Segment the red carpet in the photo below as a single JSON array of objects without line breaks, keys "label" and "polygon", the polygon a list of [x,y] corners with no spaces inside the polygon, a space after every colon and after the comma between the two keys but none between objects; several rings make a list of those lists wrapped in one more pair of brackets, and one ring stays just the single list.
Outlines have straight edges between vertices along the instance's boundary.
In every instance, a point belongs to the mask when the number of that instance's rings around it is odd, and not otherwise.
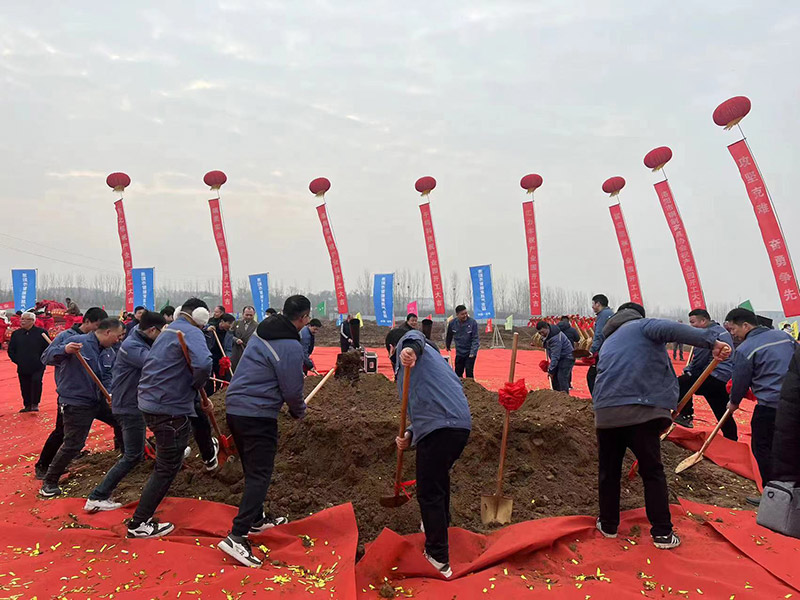
[{"label": "red carpet", "polygon": [[[594,529],[594,517],[576,516],[514,524],[486,537],[455,528],[450,532],[454,581],[441,581],[421,556],[422,535],[400,537],[386,529],[356,565],[357,527],[351,505],[337,506],[255,538],[269,552],[269,561],[260,571],[233,565],[212,545],[227,532],[235,508],[200,500],[167,499],[156,516],[177,523],[176,532],[161,540],[126,540],[123,521],[133,510],[132,504],[117,512],[85,515],[81,499],[38,500],[38,483],[32,477],[33,463],[54,421],[55,403],[52,375],[48,370],[41,414],[16,414],[21,402],[13,368],[3,351],[0,355],[0,472],[3,478],[0,501],[5,519],[0,554],[0,598],[209,598],[238,599],[275,593],[284,598],[376,599],[384,577],[416,599],[516,598],[520,597],[595,598],[800,598],[799,564],[800,541],[780,536],[755,525],[754,514],[687,503],[674,509],[676,526],[685,543],[672,553],[653,549],[642,509],[625,514],[620,538],[606,541]],[[99,423],[92,433],[90,448],[109,448],[109,428]],[[492,378],[490,352],[504,353],[507,361],[509,351],[481,351],[486,359],[478,373]],[[539,353],[527,352],[519,363],[535,367]],[[496,380],[503,381],[503,353],[496,358]],[[736,454],[737,444],[721,444],[720,452]],[[631,537],[630,527],[639,525],[641,537]],[[314,539],[312,548],[304,546],[301,535]],[[692,438],[695,431],[680,430],[679,436]]]}]

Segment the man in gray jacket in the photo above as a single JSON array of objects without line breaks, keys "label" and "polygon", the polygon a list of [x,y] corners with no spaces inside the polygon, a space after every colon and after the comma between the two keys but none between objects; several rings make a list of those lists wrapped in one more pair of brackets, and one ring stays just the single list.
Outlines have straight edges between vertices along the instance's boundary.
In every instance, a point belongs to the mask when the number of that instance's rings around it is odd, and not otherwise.
[{"label": "man in gray jacket", "polygon": [[603,329],[609,318],[613,315],[613,311],[608,306],[609,302],[607,297],[602,294],[597,294],[592,299],[592,309],[596,316],[594,333],[590,351],[594,364],[591,364],[587,372],[587,384],[591,395],[593,391],[597,374],[597,356],[603,343],[604,339]]},{"label": "man in gray jacket", "polygon": [[537,331],[544,340],[544,345],[549,362],[548,375],[551,381],[553,390],[569,393],[571,385],[572,370],[574,366],[573,345],[562,330],[557,326],[552,326],[544,321],[539,321],[536,326]]},{"label": "man in gray jacket", "polygon": [[675,342],[711,349],[714,357],[725,359],[730,355],[730,346],[719,340],[717,332],[707,329],[700,329],[661,319],[646,319],[643,306],[630,302],[622,305],[603,328],[604,341],[599,353],[598,374],[593,396],[599,465],[598,484],[600,512],[596,527],[605,537],[616,538],[620,517],[620,482],[623,458],[628,447],[639,461],[639,473],[643,480],[646,510],[654,545],[660,549],[671,549],[680,545],[680,540],[673,530],[669,507],[668,489],[660,452],[660,435],[671,423],[671,413],[677,406],[679,385],[666,350],[666,343]]},{"label": "man in gray jacket", "polygon": [[305,296],[295,295],[286,299],[282,312],[262,321],[247,346],[226,395],[226,419],[241,459],[245,480],[244,489],[238,513],[233,521],[231,533],[217,545],[219,549],[246,566],[259,567],[263,562],[253,554],[248,538],[269,528],[288,522],[284,517],[271,518],[264,512],[264,503],[272,475],[278,439],[277,417],[284,403],[288,404],[290,416],[301,420],[305,415],[306,407],[303,397],[303,365],[305,356],[298,332],[309,323],[311,304]]},{"label": "man in gray jacket", "polygon": [[480,343],[478,325],[476,321],[470,317],[465,305],[460,305],[455,308],[456,318],[451,320],[447,327],[446,338],[446,350],[450,351],[451,344],[455,341],[455,372],[458,377],[462,377],[466,369],[466,378],[474,378],[474,367]]}]

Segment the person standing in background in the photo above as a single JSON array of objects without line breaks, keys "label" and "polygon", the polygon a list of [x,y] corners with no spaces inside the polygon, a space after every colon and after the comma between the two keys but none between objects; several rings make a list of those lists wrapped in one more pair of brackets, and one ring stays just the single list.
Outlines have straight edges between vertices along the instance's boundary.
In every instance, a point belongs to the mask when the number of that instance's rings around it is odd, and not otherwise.
[{"label": "person standing in background", "polygon": [[476,321],[469,316],[466,306],[460,305],[456,307],[456,318],[451,320],[448,325],[446,337],[446,348],[449,353],[452,342],[455,341],[455,372],[458,377],[462,377],[466,369],[466,378],[474,379],[474,368],[480,344],[478,326]]},{"label": "person standing in background", "polygon": [[24,312],[20,318],[21,328],[13,332],[9,341],[8,352],[10,360],[17,365],[17,372],[23,403],[23,407],[19,413],[38,412],[42,393],[42,381],[45,369],[41,359],[42,354],[47,348],[49,344],[44,338],[45,330],[35,325],[35,315],[31,312]]},{"label": "person standing in background", "polygon": [[587,384],[591,395],[593,390],[597,376],[597,357],[604,340],[603,328],[608,320],[614,313],[609,307],[609,300],[604,294],[597,294],[592,299],[592,303],[591,307],[596,316],[594,334],[592,343],[590,347],[591,359],[594,363],[589,366],[587,373]]},{"label": "person standing in background", "polygon": [[258,324],[255,320],[255,308],[252,306],[245,306],[242,311],[242,318],[234,322],[233,326],[230,331],[230,335],[233,343],[233,349],[231,359],[233,371],[235,371],[250,338],[256,331]]},{"label": "person standing in background", "polygon": [[300,339],[304,354],[303,371],[305,375],[310,371],[316,372],[315,365],[311,358],[315,345],[315,335],[322,324],[318,319],[315,318],[310,320],[308,324],[300,330]]}]

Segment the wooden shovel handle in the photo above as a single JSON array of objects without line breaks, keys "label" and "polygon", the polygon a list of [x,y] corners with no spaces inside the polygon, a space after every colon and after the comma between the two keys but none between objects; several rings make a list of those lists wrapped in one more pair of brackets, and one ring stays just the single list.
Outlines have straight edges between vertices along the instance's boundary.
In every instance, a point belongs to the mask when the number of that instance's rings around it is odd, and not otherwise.
[{"label": "wooden shovel handle", "polygon": [[308,395],[305,400],[306,406],[309,402],[318,392],[329,379],[333,376],[335,372],[335,368],[330,370]]},{"label": "wooden shovel handle", "polygon": [[729,418],[732,416],[733,412],[730,408],[728,408],[700,449],[697,453],[702,456],[715,437],[727,420]]},{"label": "wooden shovel handle", "polygon": [[[201,406],[203,410],[208,416],[214,430],[220,440],[222,441],[224,437],[221,432],[213,412],[213,405],[209,399],[204,389],[200,388],[198,391],[201,398]],[[190,354],[182,331],[176,330],[176,333],[180,344],[188,367],[191,372],[192,366]]]},{"label": "wooden shovel handle", "polygon": [[715,358],[709,364],[698,378],[684,396],[673,413],[673,418],[676,417],[691,399],[694,394],[716,368],[719,364],[720,360]]},{"label": "wooden shovel handle", "polygon": [[[501,444],[501,451],[498,471],[496,495],[500,496],[502,492],[502,485],[507,447],[508,437],[510,425],[510,410],[506,409],[505,413]],[[511,359],[511,363],[509,371],[509,383],[513,383],[514,378],[518,345],[519,333],[515,332],[513,336]]]},{"label": "wooden shovel handle", "polygon": [[[223,346],[222,345],[215,328],[212,327],[210,328],[212,332],[223,357],[227,356]],[[232,374],[235,374],[234,371],[232,364],[230,368]]]},{"label": "wooden shovel handle", "polygon": [[110,406],[112,403],[112,399],[110,395],[100,380],[82,355],[79,350],[75,355],[103,395]]},{"label": "wooden shovel handle", "polygon": [[[398,437],[404,437],[406,426],[406,419],[409,396],[409,384],[411,367],[404,366],[402,402],[401,408],[400,423]],[[396,497],[400,493],[403,462],[403,450],[398,447],[394,490]]]}]

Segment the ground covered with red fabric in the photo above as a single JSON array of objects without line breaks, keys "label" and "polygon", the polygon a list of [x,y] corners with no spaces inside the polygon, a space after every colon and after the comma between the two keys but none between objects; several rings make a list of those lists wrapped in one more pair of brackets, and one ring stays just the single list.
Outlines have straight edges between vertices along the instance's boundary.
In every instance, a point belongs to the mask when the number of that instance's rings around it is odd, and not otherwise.
[{"label": "ground covered with red fabric", "polygon": [[[127,540],[123,521],[133,512],[134,504],[112,513],[83,514],[81,499],[41,500],[35,495],[40,484],[32,477],[33,463],[55,420],[55,396],[51,370],[46,374],[42,413],[18,414],[21,402],[14,370],[3,351],[0,355],[0,470],[5,484],[0,489],[0,502],[5,520],[0,545],[0,598],[175,598],[182,597],[239,598],[274,593],[286,598],[375,598],[392,593],[418,598],[455,599],[553,596],[567,598],[743,598],[788,598],[800,595],[799,570],[800,542],[756,526],[754,513],[686,503],[674,507],[674,522],[685,543],[677,551],[658,551],[651,545],[643,509],[625,513],[618,540],[607,540],[599,535],[590,516],[565,517],[518,523],[486,536],[452,528],[451,545],[454,580],[443,581],[422,557],[423,535],[399,536],[386,529],[368,548],[364,558],[356,564],[357,528],[351,505],[337,506],[256,537],[259,554],[269,555],[262,570],[249,569],[233,564],[212,545],[228,532],[235,507],[191,499],[166,499],[156,517],[176,523],[176,531],[162,540]],[[93,449],[109,449],[109,427],[98,423],[87,446]],[[723,451],[736,454],[739,445],[717,441]],[[678,438],[693,437],[695,431],[678,430]]]}]

